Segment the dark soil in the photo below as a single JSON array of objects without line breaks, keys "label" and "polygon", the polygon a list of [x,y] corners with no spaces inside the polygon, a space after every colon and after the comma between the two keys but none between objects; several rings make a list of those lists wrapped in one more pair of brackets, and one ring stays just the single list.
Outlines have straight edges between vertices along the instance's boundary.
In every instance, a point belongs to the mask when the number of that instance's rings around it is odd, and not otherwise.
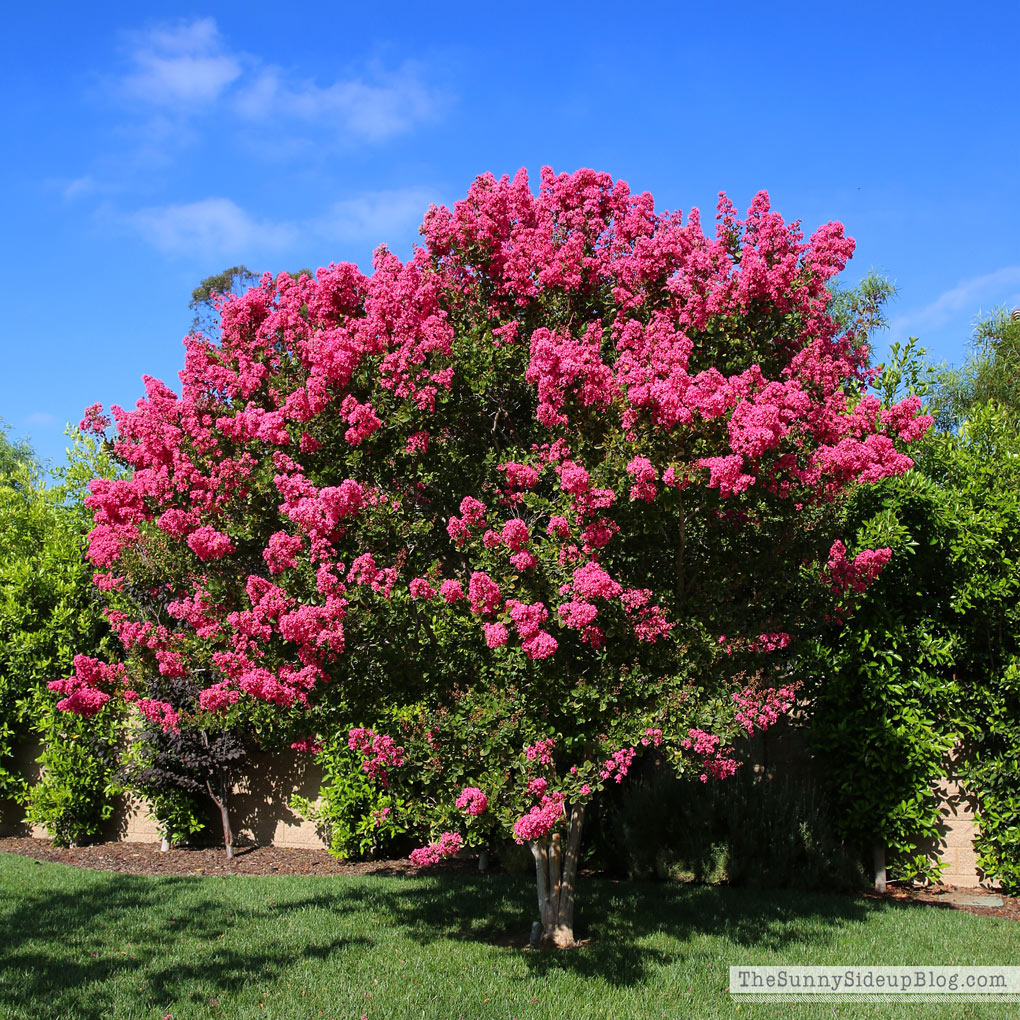
[{"label": "dark soil", "polygon": [[[158,844],[114,842],[71,848],[58,848],[47,840],[24,837],[0,837],[0,852],[16,853],[43,861],[64,863],[83,868],[144,875],[212,875],[233,874],[256,875],[415,875],[425,870],[412,866],[407,859],[346,862],[335,859],[324,849],[305,849],[258,846],[237,848],[234,859],[227,859],[222,848],[176,848],[160,854]],[[918,888],[905,884],[891,883],[884,894],[866,892],[864,897],[914,908],[955,909],[985,916],[1020,921],[1020,899],[978,889],[962,889],[939,885]],[[957,895],[981,895],[986,893],[1002,898],[1002,906],[987,907],[955,904],[950,899]],[[475,872],[478,862],[472,858],[446,860],[439,868],[447,872]]]},{"label": "dark soil", "polygon": [[[112,842],[71,848],[56,847],[49,840],[23,837],[0,837],[0,851],[28,856],[40,861],[57,862],[92,869],[144,875],[211,875],[234,874],[259,875],[414,875],[423,870],[412,866],[407,859],[354,862],[339,861],[323,849],[304,849],[267,846],[248,846],[235,848],[235,856],[228,860],[222,848],[174,848],[162,854],[157,843]],[[442,865],[443,870],[476,870],[476,860],[450,860]]]},{"label": "dark soil", "polygon": [[[917,887],[904,883],[890,883],[885,894],[869,891],[864,894],[867,899],[882,900],[904,906],[960,910],[984,916],[1016,921],[1020,920],[1020,899],[1007,896],[997,891],[978,888],[963,888],[946,885],[936,885]],[[955,896],[977,897],[981,896],[996,897],[1002,900],[1002,906],[977,906],[951,902]]]}]

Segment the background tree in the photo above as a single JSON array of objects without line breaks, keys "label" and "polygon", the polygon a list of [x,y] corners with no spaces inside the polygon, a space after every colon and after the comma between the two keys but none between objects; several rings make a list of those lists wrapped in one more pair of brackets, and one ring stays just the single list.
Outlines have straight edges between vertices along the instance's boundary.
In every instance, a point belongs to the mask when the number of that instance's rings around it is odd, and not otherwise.
[{"label": "background tree", "polygon": [[[45,685],[55,674],[70,670],[75,653],[108,654],[107,629],[84,554],[91,517],[78,499],[83,483],[111,472],[108,460],[94,442],[75,432],[67,466],[57,472],[54,485],[47,484],[45,472],[26,441],[11,442],[5,429],[0,430],[0,531],[5,537],[0,551],[0,795],[25,803],[30,819],[45,826],[59,843],[80,842],[98,834],[102,820],[112,812],[112,801],[106,789],[113,770],[119,718],[114,708],[88,726],[83,720],[57,712]],[[42,776],[31,789],[27,777],[15,764],[31,741],[42,742]]]},{"label": "background tree", "polygon": [[926,395],[942,424],[914,448],[915,470],[881,488],[859,488],[846,506],[845,530],[863,544],[887,544],[894,552],[889,565],[848,620],[835,620],[803,665],[808,676],[809,734],[846,839],[863,845],[874,840],[888,848],[895,878],[938,877],[935,857],[943,822],[937,784],[950,767],[979,795],[979,859],[987,874],[1015,889],[1020,871],[1020,771],[1016,765],[1018,688],[1017,602],[1020,585],[1017,410],[1009,389],[1012,324],[1000,313],[980,323],[975,335],[991,339],[960,373],[932,367],[915,340],[894,349],[881,383],[887,400],[905,389]]},{"label": "background tree", "polygon": [[215,336],[218,328],[218,313],[216,305],[217,295],[225,298],[231,295],[241,295],[258,281],[259,275],[242,264],[204,278],[192,292],[189,308],[193,310],[192,331]]},{"label": "background tree", "polygon": [[[868,392],[867,351],[856,332],[829,317],[827,282],[843,268],[854,247],[838,224],[824,225],[807,241],[758,195],[743,220],[721,199],[715,238],[704,236],[698,215],[656,214],[652,200],[593,170],[558,176],[547,170],[535,197],[522,170],[514,180],[481,177],[454,210],[430,209],[422,229],[425,243],[406,264],[380,248],[368,279],[352,265],[329,266],[312,278],[281,275],[222,305],[219,343],[189,335],[180,396],[153,379],[134,411],[117,409],[113,452],[133,473],[125,483],[95,482],[87,502],[96,514],[89,549],[129,658],[125,667],[79,658],[74,675],[54,682],[64,708],[91,716],[118,693],[169,732],[209,712],[229,727],[260,713],[303,726],[314,747],[317,721],[360,720],[346,735],[367,774],[385,786],[403,767],[436,774],[434,841],[411,856],[426,865],[464,845],[453,816],[509,833],[533,851],[544,939],[570,944],[579,843],[586,804],[609,783],[620,783],[643,748],[653,747],[709,780],[737,768],[727,749],[734,735],[767,727],[791,706],[791,647],[834,599],[845,607],[882,569],[890,550],[863,549],[851,558],[834,536],[833,507],[847,487],[902,474],[912,462],[899,448],[928,429],[915,397],[888,408]],[[199,710],[154,695],[159,676],[200,676]],[[372,723],[416,707],[429,719],[393,736]]]},{"label": "background tree", "polygon": [[999,308],[990,315],[978,319],[974,330],[971,355],[961,369],[943,368],[939,386],[932,399],[932,408],[941,429],[951,431],[967,418],[972,410],[993,401],[1014,414],[1020,412],[1020,316],[1014,317],[1006,308]]}]

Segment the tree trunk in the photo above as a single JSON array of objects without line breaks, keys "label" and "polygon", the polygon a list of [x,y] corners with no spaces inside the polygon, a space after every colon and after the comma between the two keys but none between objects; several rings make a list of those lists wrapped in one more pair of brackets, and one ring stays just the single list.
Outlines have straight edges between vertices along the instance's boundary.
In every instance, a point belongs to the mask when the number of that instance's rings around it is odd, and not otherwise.
[{"label": "tree trunk", "polygon": [[221,776],[220,787],[220,795],[218,803],[220,809],[222,826],[227,859],[233,858],[234,854],[233,837],[230,821],[228,803],[229,794],[226,783]]},{"label": "tree trunk", "polygon": [[584,805],[573,805],[570,810],[569,827],[565,845],[560,833],[553,834],[550,838],[531,842],[530,848],[536,863],[536,873],[538,900],[541,922],[541,945],[568,948],[576,944],[574,936],[574,906],[580,839],[584,810]]},{"label": "tree trunk", "polygon": [[[210,797],[219,809],[224,840],[226,856],[229,860],[234,857],[233,837],[229,815],[229,787],[222,770],[217,769],[217,781],[218,794],[214,791],[211,779],[207,773],[206,780],[206,787]],[[209,748],[208,733],[203,729],[201,733],[204,747]]]}]

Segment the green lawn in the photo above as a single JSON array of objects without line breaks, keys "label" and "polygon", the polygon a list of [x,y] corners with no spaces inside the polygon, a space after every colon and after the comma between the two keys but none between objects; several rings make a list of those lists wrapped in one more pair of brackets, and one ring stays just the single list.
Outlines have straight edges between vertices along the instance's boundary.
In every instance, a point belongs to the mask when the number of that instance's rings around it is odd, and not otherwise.
[{"label": "green lawn", "polygon": [[1020,925],[937,908],[892,906],[843,896],[582,880],[578,932],[590,945],[567,953],[532,953],[499,942],[502,936],[526,932],[533,914],[531,885],[525,880],[499,876],[264,878],[149,878],[91,872],[0,853],[0,1018],[7,1020],[212,1018],[431,1018],[551,1018],[725,1017],[1020,1016],[1020,1004],[985,1003],[804,1005],[744,1003],[739,1007],[725,992],[729,964],[1000,964],[1020,962]]}]

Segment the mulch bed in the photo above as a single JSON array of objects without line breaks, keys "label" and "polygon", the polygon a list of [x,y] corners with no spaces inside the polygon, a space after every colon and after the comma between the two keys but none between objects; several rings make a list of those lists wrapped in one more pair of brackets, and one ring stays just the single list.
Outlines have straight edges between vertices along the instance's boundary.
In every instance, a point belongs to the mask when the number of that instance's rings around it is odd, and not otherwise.
[{"label": "mulch bed", "polygon": [[[114,842],[71,848],[55,847],[49,840],[23,837],[0,837],[0,852],[16,853],[42,861],[63,863],[85,868],[142,875],[216,875],[231,874],[254,875],[414,875],[426,870],[414,867],[407,859],[342,862],[334,858],[324,849],[305,849],[259,846],[237,848],[234,859],[227,859],[222,848],[182,848],[160,853],[158,844]],[[914,887],[907,884],[890,883],[885,893],[865,892],[865,898],[910,906],[962,910],[984,916],[1020,921],[1020,899],[992,893],[1003,901],[1001,906],[977,906],[952,903],[950,899],[957,895],[982,895],[985,890],[963,889],[940,885]],[[440,865],[444,871],[477,872],[477,862],[473,859],[451,859]]]},{"label": "mulch bed", "polygon": [[[917,887],[904,883],[890,883],[884,894],[871,891],[864,893],[865,898],[890,902],[906,906],[911,906],[961,910],[983,916],[994,917],[1007,920],[1020,921],[1020,899],[1009,897],[997,891],[978,888],[963,888],[940,884],[921,887]],[[983,896],[993,896],[1002,900],[1002,906],[980,906],[950,902],[956,896],[976,897]]]},{"label": "mulch bed", "polygon": [[[335,859],[324,849],[304,849],[267,846],[247,846],[235,848],[235,856],[228,860],[222,848],[175,848],[161,854],[157,843],[112,842],[71,848],[56,847],[49,840],[25,837],[0,837],[0,851],[32,857],[39,861],[56,862],[92,869],[143,875],[215,875],[232,874],[255,875],[414,875],[422,870],[411,865],[407,859],[346,862]],[[456,870],[477,870],[476,861],[447,861],[444,867]]]}]

